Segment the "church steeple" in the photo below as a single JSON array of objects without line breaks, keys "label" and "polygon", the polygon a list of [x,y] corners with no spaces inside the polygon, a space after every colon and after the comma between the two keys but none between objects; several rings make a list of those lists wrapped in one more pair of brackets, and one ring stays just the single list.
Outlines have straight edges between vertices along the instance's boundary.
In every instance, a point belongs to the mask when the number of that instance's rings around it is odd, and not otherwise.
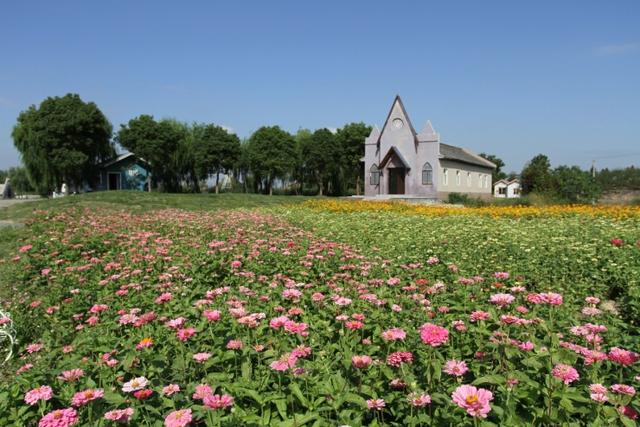
[{"label": "church steeple", "polygon": [[[378,139],[378,144],[382,134],[384,133],[388,126],[393,126],[395,121],[395,124],[399,124],[402,126],[407,125],[416,143],[418,143],[417,135],[415,130],[407,113],[403,103],[400,96],[396,95],[390,109],[384,124],[380,132]],[[396,121],[399,119],[401,121]]]}]

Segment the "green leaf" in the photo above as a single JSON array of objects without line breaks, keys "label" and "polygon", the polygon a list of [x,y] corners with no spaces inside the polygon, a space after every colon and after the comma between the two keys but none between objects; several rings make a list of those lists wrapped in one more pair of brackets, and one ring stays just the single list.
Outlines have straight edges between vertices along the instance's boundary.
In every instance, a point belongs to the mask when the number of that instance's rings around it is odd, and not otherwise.
[{"label": "green leaf", "polygon": [[495,375],[490,375],[481,377],[474,380],[472,384],[477,385],[487,384],[498,385],[504,384],[505,380],[503,376],[493,374]]},{"label": "green leaf", "polygon": [[308,401],[303,394],[297,383],[293,382],[289,385],[289,388],[293,394],[300,402],[305,408],[309,408],[309,403]]}]

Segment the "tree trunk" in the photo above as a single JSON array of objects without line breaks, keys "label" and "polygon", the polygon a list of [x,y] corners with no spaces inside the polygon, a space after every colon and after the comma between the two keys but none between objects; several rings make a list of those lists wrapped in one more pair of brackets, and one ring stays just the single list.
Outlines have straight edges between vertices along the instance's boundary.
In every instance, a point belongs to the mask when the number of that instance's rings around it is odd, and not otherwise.
[{"label": "tree trunk", "polygon": [[217,170],[216,174],[216,178],[215,193],[218,194],[219,194],[219,173]]}]

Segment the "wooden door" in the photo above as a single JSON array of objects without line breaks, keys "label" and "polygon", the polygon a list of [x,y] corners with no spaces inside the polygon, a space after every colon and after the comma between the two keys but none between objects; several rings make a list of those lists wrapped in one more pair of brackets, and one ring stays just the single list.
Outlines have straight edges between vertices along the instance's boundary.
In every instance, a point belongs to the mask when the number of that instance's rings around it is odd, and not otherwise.
[{"label": "wooden door", "polygon": [[389,174],[389,194],[405,194],[405,172],[403,168],[388,168]]}]

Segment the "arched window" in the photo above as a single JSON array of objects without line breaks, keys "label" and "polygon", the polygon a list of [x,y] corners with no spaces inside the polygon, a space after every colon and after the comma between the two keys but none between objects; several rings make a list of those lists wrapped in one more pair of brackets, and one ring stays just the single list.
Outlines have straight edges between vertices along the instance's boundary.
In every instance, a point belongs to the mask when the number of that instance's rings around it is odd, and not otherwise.
[{"label": "arched window", "polygon": [[376,164],[373,164],[370,168],[370,185],[374,185],[375,186],[379,185],[380,177],[380,171]]},{"label": "arched window", "polygon": [[467,187],[471,187],[471,172],[467,172]]},{"label": "arched window", "polygon": [[425,185],[432,185],[433,183],[433,170],[431,165],[427,162],[428,163],[425,163],[422,169],[422,184]]},{"label": "arched window", "polygon": [[461,174],[459,170],[457,171],[456,172],[456,185],[459,186],[461,185]]},{"label": "arched window", "polygon": [[444,168],[443,171],[443,185],[448,185],[448,169]]}]

